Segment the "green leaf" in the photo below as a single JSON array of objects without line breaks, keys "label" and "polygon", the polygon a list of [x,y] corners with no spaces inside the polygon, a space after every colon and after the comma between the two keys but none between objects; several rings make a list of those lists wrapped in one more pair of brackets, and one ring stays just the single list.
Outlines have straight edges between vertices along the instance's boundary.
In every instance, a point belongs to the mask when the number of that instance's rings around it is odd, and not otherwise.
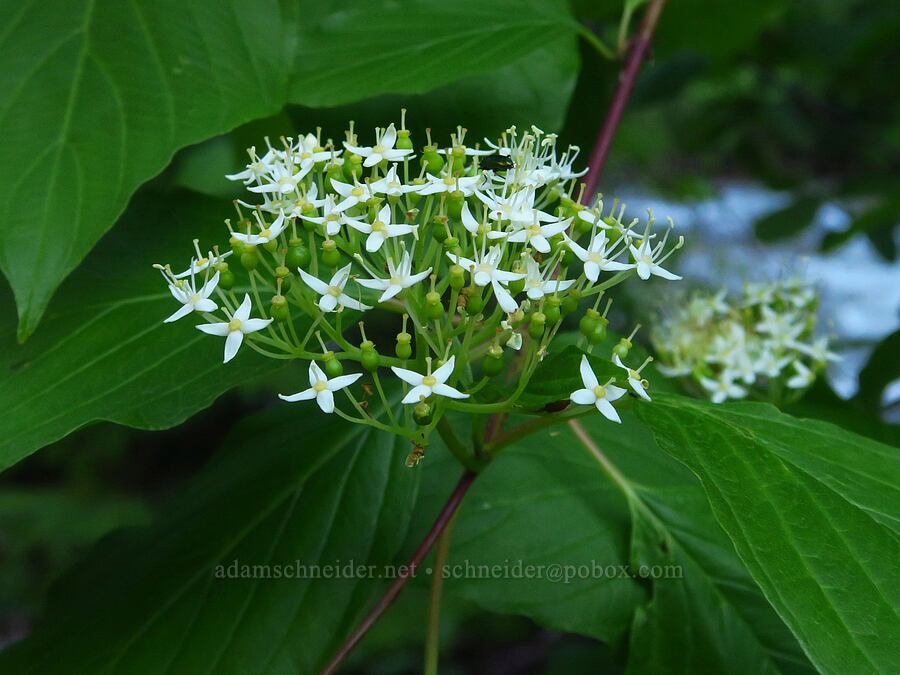
[{"label": "green leaf", "polygon": [[[79,0],[59,6],[50,3],[6,4],[0,12],[0,88],[8,94],[0,109],[0,135],[14,139],[0,162],[0,180],[8,187],[0,205],[5,231],[0,241],[0,267],[11,283],[19,312],[18,338],[23,341],[34,331],[53,292],[113,223],[137,187],[165,167],[177,149],[224,132],[251,119],[274,114],[287,102],[318,106],[340,104],[387,92],[421,93],[460,78],[502,68],[556,40],[573,36],[576,26],[562,3],[516,2],[482,3],[470,0],[450,6],[436,0],[384,7],[381,3],[362,3],[347,12],[309,6],[301,14],[299,3],[265,0],[261,3],[148,1]],[[556,101],[562,111],[568,100]]]},{"label": "green leaf", "polygon": [[[613,424],[597,415],[583,418],[584,427],[603,452],[610,471],[586,450],[567,425],[540,432],[504,450],[474,483],[459,512],[449,552],[450,575],[445,581],[446,592],[471,600],[490,611],[523,614],[550,628],[575,632],[614,643],[630,629],[629,672],[727,672],[732,673],[813,672],[792,635],[776,615],[735,554],[733,546],[714,519],[698,479],[657,447],[650,432],[630,412],[622,411],[623,425]],[[417,509],[433,511],[453,487],[445,477],[451,461],[430,449],[420,467],[425,471]],[[641,564],[664,578],[653,580],[618,576],[621,565],[638,572]],[[547,579],[547,572],[553,565],[571,578]],[[543,571],[543,578],[523,578],[528,565]],[[427,525],[415,527],[408,549]],[[614,577],[594,570],[614,566]]]},{"label": "green leaf", "polygon": [[[0,653],[0,669],[18,673],[58,673],[63,662],[65,673],[177,672],[256,673],[317,671],[384,588],[382,579],[409,527],[419,474],[404,467],[406,443],[395,437],[366,431],[296,404],[283,405],[244,421],[229,438],[228,448],[149,529],[124,531],[102,542],[87,559],[59,583],[39,628],[30,638]],[[245,565],[281,565],[283,577],[259,578],[241,578]],[[372,564],[373,575],[344,572],[342,578],[326,578],[325,565],[338,569]],[[322,579],[286,578],[300,565],[319,566]],[[230,567],[240,578],[228,578]]]},{"label": "green leaf", "polygon": [[824,672],[879,673],[893,670],[900,657],[900,561],[900,454],[897,450],[822,422],[793,419],[769,405],[748,403],[717,405],[665,394],[639,409],[641,417],[650,425],[660,446],[699,475],[717,518],[734,543],[738,553],[776,610],[797,636],[813,663]]},{"label": "green leaf", "polygon": [[823,237],[820,248],[823,252],[828,252],[838,249],[858,234],[866,234],[882,257],[890,261],[896,261],[896,248],[894,242],[894,230],[900,219],[900,199],[888,199],[882,203],[864,212],[853,220],[847,229],[839,232],[831,232]]},{"label": "green leaf", "polygon": [[810,226],[821,204],[821,198],[801,198],[789,206],[766,215],[757,220],[755,224],[755,234],[762,241],[776,241],[794,236],[799,232]]},{"label": "green leaf", "polygon": [[900,329],[886,337],[876,346],[859,375],[859,391],[856,398],[867,408],[876,413],[881,409],[882,395],[886,386],[895,380],[900,379]]},{"label": "green leaf", "polygon": [[162,194],[147,192],[138,196],[117,229],[98,246],[51,303],[43,329],[24,345],[15,344],[15,316],[9,295],[0,300],[3,310],[0,331],[0,469],[5,469],[30,453],[91,422],[103,419],[147,430],[174,426],[209,404],[223,392],[251,378],[277,370],[284,362],[266,359],[245,347],[231,363],[222,365],[222,342],[204,335],[195,329],[191,316],[170,325],[161,321],[174,311],[173,301],[152,263],[167,263],[184,270],[191,260],[190,233],[198,236],[203,247],[226,243],[222,218],[229,215],[230,204],[181,192]]}]

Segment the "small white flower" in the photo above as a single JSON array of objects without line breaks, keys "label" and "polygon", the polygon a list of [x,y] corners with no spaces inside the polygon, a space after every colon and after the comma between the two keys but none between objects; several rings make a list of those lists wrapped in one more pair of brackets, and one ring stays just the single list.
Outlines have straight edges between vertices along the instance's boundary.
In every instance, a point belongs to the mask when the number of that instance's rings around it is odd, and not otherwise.
[{"label": "small white flower", "polygon": [[189,283],[185,281],[179,281],[169,284],[169,289],[171,293],[183,306],[163,321],[165,323],[173,322],[195,311],[204,312],[211,312],[217,309],[216,303],[208,298],[214,290],[219,280],[219,271],[206,281],[199,291],[196,289],[193,274]]},{"label": "small white flower", "polygon": [[614,261],[613,258],[618,255],[620,251],[615,251],[615,245],[608,250],[606,232],[595,232],[586,250],[566,235],[565,241],[574,254],[584,263],[584,275],[592,282],[596,282],[601,271],[621,271],[634,268],[635,264],[626,264]]},{"label": "small white flower", "polygon": [[525,243],[531,246],[536,250],[542,253],[550,253],[550,247],[548,238],[561,233],[571,224],[572,218],[544,225],[539,225],[536,221],[532,224],[508,236],[507,241],[514,243]]},{"label": "small white flower", "polygon": [[399,265],[395,265],[392,259],[387,259],[389,278],[385,279],[376,278],[372,279],[356,279],[357,283],[367,288],[384,291],[377,302],[383,302],[399,294],[402,290],[422,281],[430,274],[432,267],[415,275],[411,274],[412,264],[409,251],[405,251]]},{"label": "small white flower", "polygon": [[305,137],[298,138],[297,144],[293,149],[293,160],[299,164],[301,171],[304,175],[310,171],[316,163],[328,161],[336,154],[340,154],[341,150],[334,153],[330,150],[319,148],[317,137],[308,133]]},{"label": "small white flower", "polygon": [[[305,176],[310,169],[304,170],[300,167],[295,167],[291,161],[287,163],[274,163],[268,173],[261,177],[269,182],[264,183],[264,184],[248,187],[249,191],[257,193],[273,193],[288,194],[297,190],[297,185]],[[295,168],[299,169],[295,173]]]},{"label": "small white flower", "polygon": [[842,360],[842,357],[835,353],[828,350],[828,339],[824,337],[818,339],[812,344],[808,344],[792,341],[789,346],[794,348],[810,357],[816,362],[823,362],[830,361],[834,362]]},{"label": "small white flower", "polygon": [[344,220],[342,212],[349,207],[346,199],[337,204],[333,195],[329,194],[316,206],[321,206],[323,215],[321,216],[301,216],[304,220],[324,225],[326,234],[329,236],[337,235],[340,230],[341,225]]},{"label": "small white flower", "polygon": [[747,390],[734,383],[731,378],[724,374],[717,380],[701,376],[700,381],[701,386],[711,394],[711,399],[713,403],[721,403],[730,398],[738,399],[747,396]]},{"label": "small white flower", "polygon": [[342,210],[345,210],[360,203],[364,203],[373,196],[370,186],[355,180],[353,185],[332,179],[331,184],[334,189],[343,199],[341,202]]},{"label": "small white flower", "polygon": [[373,194],[382,194],[399,197],[409,192],[418,192],[423,186],[412,184],[406,185],[399,180],[397,173],[397,165],[392,165],[384,177],[369,184],[369,188]]},{"label": "small white flower", "polygon": [[815,379],[815,375],[811,369],[804,365],[801,361],[797,360],[792,364],[797,374],[787,380],[786,387],[794,389],[804,389],[811,385]]},{"label": "small white flower", "polygon": [[624,396],[627,390],[608,383],[604,387],[600,385],[585,355],[583,355],[580,365],[580,374],[585,388],[577,390],[570,395],[572,402],[581,405],[595,405],[600,413],[613,422],[621,423],[620,417],[611,402]]},{"label": "small white flower", "polygon": [[533,258],[529,257],[526,263],[526,275],[525,288],[527,296],[533,300],[538,300],[546,295],[565,290],[575,283],[575,280],[567,280],[555,279],[545,280],[538,264]]},{"label": "small white flower", "polygon": [[227,179],[236,181],[241,180],[246,185],[258,180],[263,176],[269,173],[276,158],[275,152],[270,148],[266,154],[261,158],[257,157],[255,146],[248,149],[251,160],[244,171],[234,174],[229,174],[225,176]]},{"label": "small white flower", "polygon": [[468,202],[465,202],[461,212],[461,221],[466,230],[477,237],[480,233],[488,239],[500,239],[506,237],[508,233],[497,230],[492,230],[488,225],[481,223],[475,219],[470,210]]},{"label": "small white flower", "polygon": [[400,161],[412,153],[413,149],[395,149],[397,134],[394,124],[392,122],[383,133],[376,129],[376,144],[371,147],[354,146],[344,141],[344,147],[349,151],[365,158],[363,162],[363,167],[372,167],[385,160],[393,162]]},{"label": "small white flower", "polygon": [[466,197],[473,195],[484,177],[481,174],[471,177],[462,176],[440,175],[435,176],[430,174],[425,176],[427,183],[418,189],[418,193],[422,195],[428,195],[448,192],[459,191]]},{"label": "small white flower", "polygon": [[668,255],[658,260],[666,241],[665,237],[654,249],[651,245],[649,238],[645,237],[641,242],[639,248],[632,245],[628,246],[635,261],[635,265],[638,276],[643,280],[647,280],[652,274],[668,280],[679,280],[683,277],[674,274],[662,268],[660,264]]},{"label": "small white flower", "polygon": [[502,258],[502,249],[498,246],[493,246],[486,253],[482,250],[480,258],[475,260],[459,257],[448,251],[447,257],[472,273],[474,283],[478,286],[485,286],[491,284],[498,302],[503,310],[508,313],[514,312],[519,306],[505,287],[509,282],[525,278],[525,273],[517,273],[500,270],[496,267]]},{"label": "small white flower", "polygon": [[229,322],[206,324],[195,326],[198,330],[211,335],[226,337],[224,355],[225,364],[234,357],[243,341],[244,335],[261,330],[270,324],[274,319],[249,318],[251,310],[251,299],[246,293],[243,302],[234,313]]},{"label": "small white flower", "polygon": [[426,376],[411,370],[391,366],[391,369],[399,378],[414,386],[401,401],[405,404],[419,403],[421,397],[428,397],[432,394],[457,399],[463,399],[469,396],[446,384],[446,380],[452,375],[455,364],[455,356],[452,356],[447,362],[432,373],[430,369],[430,359],[429,363],[429,372]]},{"label": "small white flower", "polygon": [[511,326],[508,321],[504,320],[500,322],[502,331],[511,331],[510,337],[506,340],[505,345],[506,346],[517,351],[521,349],[523,342],[522,334]]},{"label": "small white flower", "polygon": [[391,205],[385,205],[378,213],[374,223],[368,223],[364,221],[349,218],[345,218],[346,224],[363,233],[368,235],[365,246],[368,252],[377,252],[388,238],[400,236],[414,232],[418,226],[414,225],[391,223]]},{"label": "small white flower", "polygon": [[178,274],[174,275],[174,278],[179,279],[187,277],[191,275],[198,274],[210,267],[214,267],[234,252],[230,250],[224,253],[218,253],[218,248],[214,255],[211,251],[205,256],[201,254],[199,246],[199,240],[195,239],[193,243],[198,257],[192,258],[191,263],[188,269]]},{"label": "small white flower", "polygon": [[319,308],[324,312],[333,312],[340,305],[356,310],[366,310],[372,308],[344,294],[344,288],[350,276],[351,264],[347,265],[336,272],[328,284],[298,267],[298,271],[306,285],[322,297],[318,301]]},{"label": "small white flower", "polygon": [[621,360],[618,354],[613,354],[613,362],[627,372],[628,376],[628,382],[632,389],[641,397],[648,401],[651,400],[644,387],[642,378],[640,372],[653,357],[648,357],[640,368],[634,370],[626,366]]},{"label": "small white flower", "polygon": [[277,238],[285,228],[287,223],[283,211],[270,226],[267,224],[255,213],[258,225],[260,229],[258,233],[242,233],[235,231],[231,233],[233,237],[247,245],[259,245],[264,244]]},{"label": "small white flower", "polygon": [[513,192],[508,195],[491,195],[476,191],[476,195],[489,209],[489,217],[494,220],[509,221],[514,226],[526,226],[538,221],[547,222],[556,220],[555,216],[534,208],[535,190],[531,187]]},{"label": "small white flower", "polygon": [[278,395],[283,400],[291,402],[315,399],[322,411],[331,414],[335,409],[333,393],[352,384],[362,377],[361,373],[339,376],[329,380],[326,375],[313,360],[309,367],[309,378],[310,388],[292,395]]}]

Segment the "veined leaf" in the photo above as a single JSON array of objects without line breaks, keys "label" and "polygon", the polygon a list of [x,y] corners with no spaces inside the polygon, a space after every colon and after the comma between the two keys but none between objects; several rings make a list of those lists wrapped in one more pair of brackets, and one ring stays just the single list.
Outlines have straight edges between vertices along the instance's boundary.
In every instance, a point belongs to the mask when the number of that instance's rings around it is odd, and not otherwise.
[{"label": "veined leaf", "polygon": [[749,403],[717,405],[665,394],[639,410],[641,417],[650,425],[660,446],[699,475],[717,518],[734,543],[738,553],[776,610],[797,636],[813,663],[826,672],[876,673],[893,671],[900,657],[900,451],[823,422],[793,419],[769,405]]}]

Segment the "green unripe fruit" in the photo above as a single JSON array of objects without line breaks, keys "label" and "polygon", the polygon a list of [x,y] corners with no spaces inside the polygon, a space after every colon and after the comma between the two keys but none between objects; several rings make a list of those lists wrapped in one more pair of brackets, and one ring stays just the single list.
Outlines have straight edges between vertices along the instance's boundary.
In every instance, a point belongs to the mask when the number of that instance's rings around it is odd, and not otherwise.
[{"label": "green unripe fruit", "polygon": [[229,238],[229,244],[234,253],[239,256],[244,250],[244,243],[240,240],[233,236]]},{"label": "green unripe fruit", "polygon": [[323,357],[325,367],[324,368],[326,374],[329,378],[340,377],[343,373],[343,367],[341,361],[334,357],[334,353],[329,351],[324,354]]},{"label": "green unripe fruit", "polygon": [[593,309],[588,309],[586,313],[579,322],[579,330],[583,336],[589,337],[591,333],[596,326],[600,317],[600,313]]},{"label": "green unripe fruit", "polygon": [[395,148],[407,150],[415,148],[410,138],[410,131],[406,129],[401,129],[397,131],[397,138],[395,144]]},{"label": "green unripe fruit", "polygon": [[613,349],[613,353],[623,360],[627,357],[631,347],[632,347],[632,343],[626,338],[621,338],[619,342]]},{"label": "green unripe fruit", "polygon": [[594,345],[602,343],[607,338],[607,328],[608,320],[602,317],[601,317],[593,327],[587,337],[590,344]]},{"label": "green unripe fruit", "polygon": [[559,322],[561,315],[561,301],[559,297],[554,295],[545,298],[544,304],[542,310],[546,317],[546,323],[551,326],[552,326]]},{"label": "green unripe fruit", "polygon": [[287,250],[285,257],[285,264],[289,269],[294,270],[298,268],[306,269],[309,265],[311,261],[311,254],[308,248],[301,244],[297,245],[291,244]]},{"label": "green unripe fruit", "polygon": [[444,240],[443,244],[446,249],[451,250],[459,246],[459,242],[458,238],[451,236]]},{"label": "green unripe fruit", "polygon": [[447,225],[448,220],[446,216],[434,215],[433,222],[432,235],[434,239],[440,243],[442,243],[449,237]]},{"label": "green unripe fruit", "polygon": [[578,302],[581,297],[581,293],[576,289],[572,289],[562,301],[561,308],[564,315],[570,314],[576,311],[578,306]]},{"label": "green unripe fruit", "polygon": [[276,284],[277,289],[277,281],[281,280],[281,290],[285,291],[289,290],[291,283],[290,270],[285,266],[279,266],[275,268]]},{"label": "green unripe fruit", "polygon": [[489,377],[493,377],[501,373],[504,368],[504,364],[502,350],[499,350],[499,354],[493,354],[493,347],[487,353],[482,362],[482,371],[485,376]]},{"label": "green unripe fruit", "polygon": [[259,264],[259,256],[255,246],[245,246],[243,252],[240,256],[240,260],[243,267],[248,270],[253,270],[257,268]]},{"label": "green unripe fruit", "polygon": [[535,339],[540,339],[544,332],[546,321],[546,315],[542,312],[534,312],[531,317],[528,328],[528,332],[531,337]]},{"label": "green unripe fruit", "polygon": [[349,154],[349,156],[345,156],[342,168],[343,177],[345,182],[352,184],[354,183],[354,179],[362,176],[363,169],[362,164],[363,159],[361,156],[354,154]]},{"label": "green unripe fruit", "polygon": [[434,291],[432,291],[426,294],[426,316],[432,320],[441,318],[444,313],[444,308],[441,302],[441,295]]},{"label": "green unripe fruit", "polygon": [[[526,278],[514,280],[508,283],[507,287],[510,293],[514,296],[522,292],[525,288]],[[519,273],[524,273],[525,270],[518,268],[514,268],[512,272]]]},{"label": "green unripe fruit", "polygon": [[421,160],[422,166],[425,167],[426,172],[432,175],[438,175],[441,171],[444,165],[444,157],[437,152],[437,146],[433,145],[428,145],[423,148]]},{"label": "green unripe fruit", "polygon": [[[409,202],[414,208],[420,201],[424,197],[416,192],[412,192],[407,194],[407,198],[409,199]],[[415,185],[422,185],[427,184],[425,180],[421,178],[416,178],[411,182]]]},{"label": "green unripe fruit", "polygon": [[575,231],[579,233],[586,233],[592,230],[592,224],[579,217],[574,218]]},{"label": "green unripe fruit", "polygon": [[485,302],[481,295],[480,290],[474,288],[468,296],[466,305],[466,309],[469,315],[474,316],[478,314],[483,310]]},{"label": "green unripe fruit", "polygon": [[286,298],[282,295],[274,295],[271,302],[270,311],[271,316],[278,321],[284,321],[290,319],[290,313],[288,304]]},{"label": "green unripe fruit", "polygon": [[412,336],[408,333],[402,332],[397,335],[396,341],[397,340],[395,351],[397,357],[403,360],[406,360],[410,358],[412,353],[411,342]]},{"label": "green unripe fruit", "polygon": [[413,417],[418,426],[427,426],[432,422],[433,416],[433,407],[425,401],[421,401],[413,408]]},{"label": "green unripe fruit", "polygon": [[277,239],[273,239],[263,243],[263,247],[266,251],[270,253],[274,253],[278,249],[279,243]]},{"label": "green unripe fruit", "polygon": [[343,168],[341,163],[331,163],[326,166],[325,181],[325,187],[330,190],[334,191],[331,181],[333,179],[340,182],[344,182]]},{"label": "green unripe fruit", "polygon": [[455,290],[459,291],[465,286],[465,271],[462,266],[455,264],[450,267],[450,278],[449,282],[451,287]]},{"label": "green unripe fruit", "polygon": [[235,277],[232,271],[226,267],[225,269],[219,271],[219,280],[217,286],[226,291],[231,289],[235,282]]},{"label": "green unripe fruit", "polygon": [[575,256],[571,249],[566,248],[561,257],[561,267],[567,267],[572,265],[575,260]]},{"label": "green unripe fruit", "polygon": [[447,203],[448,214],[455,219],[460,219],[462,208],[465,202],[465,196],[463,192],[459,190],[454,190],[449,193],[449,197],[446,203]]},{"label": "green unripe fruit", "polygon": [[371,341],[366,341],[361,344],[361,353],[360,362],[363,368],[368,371],[373,372],[377,370],[380,364],[380,357],[377,351],[375,350],[374,345]]},{"label": "green unripe fruit", "polygon": [[328,239],[323,242],[322,247],[322,260],[324,264],[330,267],[337,267],[340,262],[340,253],[337,248],[337,244],[334,240]]}]

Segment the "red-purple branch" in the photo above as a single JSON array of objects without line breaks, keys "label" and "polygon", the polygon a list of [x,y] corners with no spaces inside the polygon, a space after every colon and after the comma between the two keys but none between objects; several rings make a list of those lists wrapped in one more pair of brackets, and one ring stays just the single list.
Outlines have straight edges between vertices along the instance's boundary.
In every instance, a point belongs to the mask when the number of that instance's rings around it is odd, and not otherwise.
[{"label": "red-purple branch", "polygon": [[627,103],[637,75],[649,49],[658,20],[665,0],[653,0],[645,12],[638,32],[632,39],[632,46],[611,103],[591,154],[589,162],[589,170],[584,181],[585,188],[583,196],[584,203],[589,204],[593,201],[601,174],[620,120]]},{"label": "red-purple branch", "polygon": [[409,561],[387,591],[342,645],[322,671],[322,675],[329,675],[335,672],[340,664],[355,647],[374,623],[396,598],[420,565],[452,518],[477,474],[467,470],[460,479],[428,533]]}]

